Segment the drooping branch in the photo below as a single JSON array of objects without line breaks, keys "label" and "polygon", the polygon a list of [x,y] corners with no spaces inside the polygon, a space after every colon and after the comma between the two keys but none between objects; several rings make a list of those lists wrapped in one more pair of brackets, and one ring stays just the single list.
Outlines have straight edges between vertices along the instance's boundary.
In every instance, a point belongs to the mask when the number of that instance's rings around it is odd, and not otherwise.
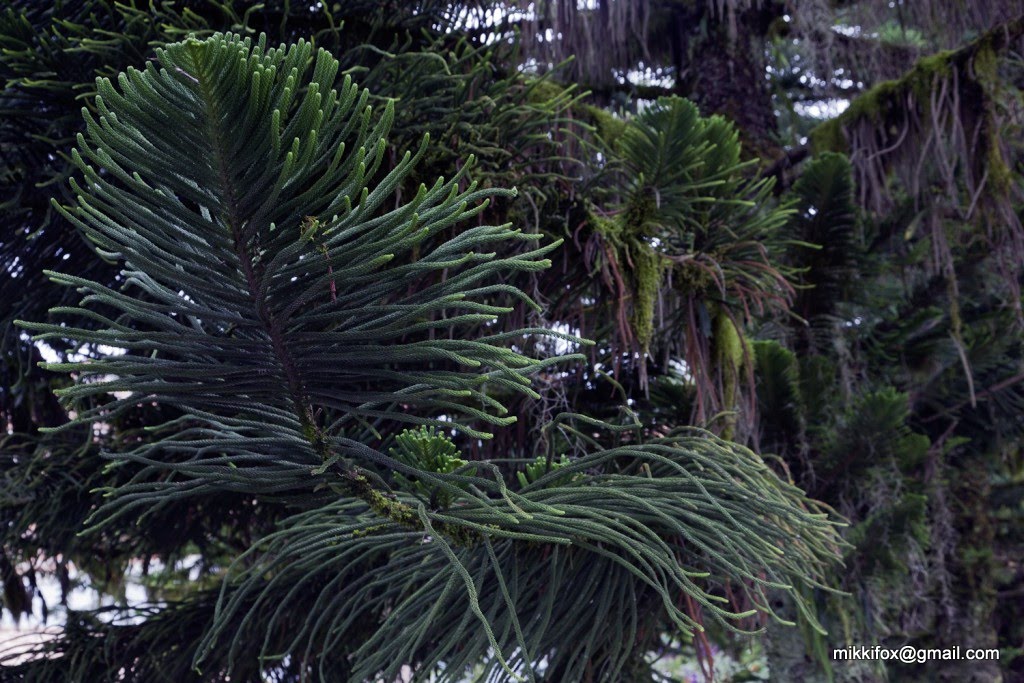
[{"label": "drooping branch", "polygon": [[[815,151],[833,150],[850,153],[859,183],[862,203],[879,211],[890,203],[884,180],[890,171],[899,171],[911,190],[919,189],[928,156],[946,153],[939,162],[940,170],[950,170],[957,164],[949,155],[958,153],[969,161],[971,172],[963,177],[973,194],[989,174],[996,189],[1006,190],[1007,158],[999,139],[999,130],[1004,121],[999,114],[996,101],[1000,95],[997,76],[998,58],[1024,36],[1024,15],[994,29],[957,51],[940,53],[918,61],[910,71],[900,79],[881,83],[854,100],[845,112],[817,127],[811,137]],[[956,179],[947,174],[942,179],[953,185]]]},{"label": "drooping branch", "polygon": [[[1018,277],[1024,257],[1024,228],[1012,205],[1020,196],[1020,188],[1012,181],[1012,153],[1004,130],[1020,123],[1021,115],[1002,73],[1005,54],[1020,47],[1024,33],[1024,16],[1019,16],[987,32],[958,50],[941,52],[918,61],[911,70],[898,80],[882,82],[855,100],[843,114],[817,127],[810,136],[814,150],[844,151],[850,155],[861,205],[878,213],[892,209],[900,192],[910,196],[932,241],[932,268],[948,280],[954,308],[952,315],[955,328],[959,326],[955,305],[957,288],[952,253],[961,241],[983,238],[995,254],[1011,296],[1019,310]],[[948,221],[977,225],[980,231],[946,231]]]}]

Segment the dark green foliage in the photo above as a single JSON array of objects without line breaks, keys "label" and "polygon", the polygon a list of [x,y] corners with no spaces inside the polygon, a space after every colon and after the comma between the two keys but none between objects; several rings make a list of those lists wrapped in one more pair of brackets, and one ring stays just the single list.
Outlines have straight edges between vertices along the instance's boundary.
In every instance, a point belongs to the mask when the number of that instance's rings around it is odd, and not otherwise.
[{"label": "dark green foliage", "polygon": [[[61,633],[23,657],[3,657],[3,680],[393,680],[407,664],[417,680],[663,680],[651,663],[682,645],[709,674],[721,655],[747,643],[729,630],[769,629],[757,671],[773,680],[1010,680],[1021,667],[1022,434],[1021,253],[1021,21],[1016,3],[753,3],[543,2],[532,12],[493,12],[494,4],[186,0],[152,3],[11,1],[0,10],[0,203],[3,207],[0,358],[0,579],[10,615],[47,615],[38,589],[49,580],[66,592],[91,585],[117,606],[49,616]],[[932,662],[923,666],[831,662],[833,646],[1001,647],[1001,662]],[[122,604],[127,571],[141,563],[148,604]],[[839,119],[811,131],[824,108],[863,91]],[[824,514],[831,506],[850,521],[841,544]],[[35,343],[13,320],[28,320],[45,338]],[[288,64],[298,69],[285,107]],[[738,444],[691,429],[697,423]]]},{"label": "dark green foliage", "polygon": [[[383,12],[379,3],[355,2],[319,7],[315,12],[293,3],[266,2],[254,12],[248,3],[199,0],[144,8],[106,3],[15,3],[6,9],[0,70],[7,76],[0,130],[6,173],[0,193],[17,199],[7,214],[11,219],[0,242],[0,254],[13,277],[2,281],[3,357],[0,408],[15,432],[4,447],[5,479],[12,484],[0,494],[0,505],[11,533],[4,541],[6,552],[21,573],[41,550],[95,573],[95,584],[108,575],[118,576],[129,559],[141,556],[173,561],[186,538],[212,557],[226,548],[229,556],[239,541],[281,513],[275,505],[243,498],[232,502],[221,493],[191,499],[173,518],[151,514],[142,534],[129,517],[106,529],[111,538],[132,537],[100,548],[98,539],[77,539],[75,530],[103,499],[99,486],[129,480],[139,469],[121,465],[113,482],[100,461],[76,456],[75,449],[51,444],[55,437],[24,439],[40,426],[57,426],[68,419],[50,392],[65,382],[35,366],[41,357],[12,319],[46,320],[50,306],[75,304],[79,296],[74,289],[51,283],[42,271],[55,267],[118,289],[118,268],[97,257],[72,224],[51,207],[51,196],[70,197],[64,180],[73,170],[68,145],[84,127],[81,106],[93,107],[89,94],[95,92],[94,75],[114,75],[131,64],[141,65],[155,46],[193,32],[203,36],[220,27],[250,32],[262,27],[282,37],[312,37],[341,56],[343,69],[358,70],[395,62],[375,48],[399,48],[409,61],[444,50],[459,39],[444,32],[440,4],[421,3],[416,13]],[[473,122],[482,147],[499,135],[511,140],[519,134],[509,120],[547,119],[547,100],[529,94],[516,78],[494,79],[487,51],[459,48],[465,58],[450,69],[442,59],[434,78],[403,84],[404,112],[418,111],[419,130],[396,129],[394,137],[405,147],[418,147],[424,130],[441,134],[458,122]],[[129,451],[139,440],[142,425],[161,423],[181,415],[175,408],[164,406],[151,412],[136,410],[109,421],[112,449]],[[476,171],[479,179],[500,173],[509,187],[518,175],[484,159]],[[488,294],[494,306],[505,310],[515,299],[499,291]],[[449,156],[439,168],[423,177],[429,182],[456,168]],[[67,520],[66,532],[37,523],[42,519]],[[24,574],[22,584],[47,573],[44,565]],[[415,193],[421,178],[407,178],[405,191]],[[73,324],[93,329],[99,322],[84,317]],[[232,504],[259,512],[235,517]],[[362,78],[376,78],[387,95],[387,79],[375,72]],[[321,245],[313,233],[308,247],[317,251]],[[64,357],[66,349],[58,343],[53,351]],[[388,164],[395,161],[393,148],[387,149]],[[493,126],[488,116],[503,111]],[[41,126],[53,132],[32,135]],[[412,117],[400,115],[404,127]],[[234,521],[225,528],[224,514]]]},{"label": "dark green foliage", "polygon": [[[124,258],[126,290],[116,291],[78,278],[54,275],[61,282],[78,287],[94,307],[67,311],[111,327],[98,331],[55,325],[31,324],[41,337],[111,345],[128,352],[86,363],[52,364],[49,368],[117,379],[80,383],[61,392],[64,400],[79,407],[79,424],[119,415],[145,400],[173,406],[186,414],[150,431],[167,435],[121,456],[153,467],[165,452],[187,461],[178,472],[229,488],[245,485],[244,465],[263,475],[268,492],[303,486],[310,467],[327,463],[329,448],[351,449],[343,430],[373,429],[382,418],[442,424],[416,408],[453,410],[499,426],[512,421],[484,411],[500,407],[477,388],[486,381],[529,390],[522,371],[538,364],[486,340],[435,339],[436,332],[494,317],[505,310],[472,299],[502,286],[478,283],[490,273],[537,268],[540,251],[498,261],[475,248],[519,235],[504,227],[477,226],[414,260],[406,256],[430,235],[480,212],[494,191],[458,193],[459,177],[421,189],[408,205],[379,215],[375,210],[393,192],[416,159],[410,155],[368,189],[382,160],[392,107],[374,122],[364,94],[347,79],[335,90],[336,61],[322,50],[311,63],[308,42],[288,49],[191,41],[158,53],[161,64],[120,77],[121,93],[106,81],[99,84],[99,120],[89,120],[90,142],[83,137],[73,156],[86,176],[78,207],[67,214],[103,252]],[[425,273],[444,268],[451,273],[445,284],[403,291]],[[131,395],[81,410],[82,400],[118,391]],[[171,127],[150,112],[175,111]],[[405,368],[417,363],[438,368],[429,374]],[[451,311],[451,317],[430,320],[431,311]],[[196,484],[167,483],[160,486],[188,490]],[[308,213],[323,215],[325,226],[303,216]],[[475,436],[486,435],[465,424],[462,429]],[[210,456],[230,448],[231,458]],[[248,441],[261,446],[246,453]]]},{"label": "dark green foliage", "polygon": [[[786,336],[800,352],[798,402],[781,368],[795,368],[774,349],[758,361],[759,407],[769,411],[768,446],[785,456],[795,478],[818,497],[835,505],[853,523],[846,537],[854,546],[846,555],[847,570],[842,584],[858,598],[818,600],[823,618],[833,631],[841,623],[847,642],[912,643],[935,647],[961,632],[942,619],[975,624],[976,643],[992,645],[991,631],[973,620],[993,603],[997,540],[988,520],[988,473],[994,454],[1019,439],[1020,340],[1010,302],[1014,284],[983,272],[1001,253],[980,246],[982,238],[966,249],[954,245],[969,227],[952,219],[931,231],[921,231],[922,214],[909,208],[863,227],[868,237],[861,242],[845,158],[832,154],[812,161],[794,188],[802,207],[821,208],[811,216],[805,208],[795,218],[796,237],[822,246],[817,250],[796,246],[789,257],[807,266],[796,309],[811,325],[792,324]],[[952,249],[952,270],[936,271],[932,259],[936,249]],[[857,680],[856,668],[837,667],[834,673],[839,680]],[[780,424],[804,424],[804,430],[778,430]],[[1005,545],[1018,532],[1004,532]]]},{"label": "dark green foliage", "polygon": [[[476,473],[475,467],[464,468],[468,462],[460,458],[458,448],[447,436],[438,433],[434,427],[421,426],[418,430],[405,430],[395,437],[396,447],[391,448],[391,455],[398,460],[415,469],[444,474],[458,471],[471,476]],[[429,487],[418,481],[411,481],[397,472],[392,474],[397,484],[409,491],[417,493],[432,503],[432,507],[448,508],[453,499],[449,493],[432,491]]]},{"label": "dark green foliage", "polygon": [[[402,422],[450,428],[478,440],[515,420],[487,388],[533,395],[528,376],[561,359],[534,360],[505,346],[527,335],[556,335],[544,328],[471,335],[472,329],[510,311],[485,300],[493,292],[535,306],[521,290],[499,282],[503,274],[541,270],[556,243],[505,258],[489,250],[493,243],[536,240],[506,226],[479,224],[447,236],[441,231],[482,214],[489,198],[511,194],[464,181],[470,162],[451,179],[420,188],[403,202],[394,197],[429,142],[388,168],[384,161],[394,104],[375,116],[364,91],[337,75],[338,61],[302,41],[286,48],[220,34],[159,48],[156,62],[97,84],[96,111],[72,156],[83,180],[72,180],[78,205],[59,209],[106,255],[123,263],[118,290],[74,275],[50,274],[83,295],[78,307],[60,307],[52,314],[98,323],[98,328],[22,322],[41,339],[91,351],[82,361],[46,364],[49,370],[75,373],[76,382],[58,394],[78,415],[57,432],[124,418],[151,404],[172,413],[107,455],[112,473],[126,467],[131,479],[108,486],[108,501],[91,517],[87,533],[100,533],[130,516],[144,521],[199,499],[237,493],[296,511],[237,558],[223,579],[220,601],[194,659],[195,666],[247,670],[259,641],[264,667],[285,653],[323,677],[394,678],[405,664],[455,680],[478,661],[496,674],[534,679],[541,658],[562,681],[594,676],[612,680],[640,668],[655,626],[700,631],[701,614],[727,624],[770,610],[766,590],[815,585],[837,551],[833,521],[750,452],[703,433],[637,441],[606,450],[576,428],[587,453],[509,491],[501,467],[486,460],[464,465],[454,444],[431,430],[393,435]],[[105,663],[86,649],[64,658],[75,678]],[[416,494],[390,489],[385,480],[391,471],[416,484]],[[70,630],[40,653],[74,649],[77,637]],[[125,631],[127,652],[141,647],[151,630]],[[572,618],[591,625],[586,637],[561,626]],[[593,418],[568,415],[561,419],[601,427]],[[738,598],[734,608],[722,596],[729,585]],[[624,603],[636,610],[623,620]]]},{"label": "dark green foliage", "polygon": [[832,335],[829,327],[835,322],[836,304],[848,298],[854,287],[861,247],[850,162],[843,154],[825,153],[810,160],[791,191],[797,199],[796,212],[791,222],[794,239],[800,243],[791,247],[793,261],[803,266],[793,310],[808,323],[807,333],[799,347],[803,350],[820,350],[829,343]]},{"label": "dark green foliage", "polygon": [[[752,427],[751,358],[743,329],[754,316],[785,308],[791,296],[793,271],[778,260],[788,241],[783,229],[790,210],[772,199],[773,180],[750,176],[753,163],[743,161],[737,128],[721,116],[702,117],[693,103],[680,98],[662,98],[629,122],[613,146],[605,147],[614,188],[604,210],[594,207],[587,218],[594,235],[586,253],[597,253],[591,269],[599,270],[603,283],[593,296],[614,309],[603,315],[616,321],[610,363],[617,373],[623,353],[638,357],[640,362],[626,362],[645,391],[651,364],[659,375],[669,372],[669,359],[680,358],[691,368],[696,392],[690,419],[711,426],[725,435],[748,435]],[[595,189],[596,198],[610,193]]]},{"label": "dark green foliage", "polygon": [[758,421],[761,428],[758,438],[759,447],[767,452],[783,455],[794,455],[787,452],[790,448],[800,449],[804,444],[803,434],[805,430],[806,411],[805,400],[801,387],[800,367],[795,354],[775,341],[764,340],[753,342],[758,412]]}]

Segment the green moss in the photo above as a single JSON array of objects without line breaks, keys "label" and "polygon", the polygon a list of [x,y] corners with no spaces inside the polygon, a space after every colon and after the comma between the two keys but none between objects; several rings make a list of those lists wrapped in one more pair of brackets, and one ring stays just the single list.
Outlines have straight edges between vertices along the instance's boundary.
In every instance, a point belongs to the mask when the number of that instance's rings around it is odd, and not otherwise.
[{"label": "green moss", "polygon": [[[988,172],[988,180],[995,191],[1004,194],[1009,191],[1013,183],[1013,172],[1006,162],[999,144],[1000,139],[991,111],[986,111],[986,130],[987,144],[985,166]],[[990,93],[999,87],[998,66],[998,55],[993,45],[991,36],[985,36],[980,40],[972,61],[972,66],[975,78],[979,85]]]},{"label": "green moss", "polygon": [[713,275],[705,268],[687,263],[683,263],[676,266],[673,272],[673,281],[675,289],[684,293],[700,294],[717,285]]},{"label": "green moss", "polygon": [[876,122],[892,105],[892,99],[903,91],[903,79],[886,81],[879,83],[853,100],[847,110],[838,118],[850,121],[865,118]]},{"label": "green moss", "polygon": [[[416,510],[411,506],[375,489],[366,477],[360,474],[351,474],[348,479],[349,486],[355,496],[367,503],[374,512],[388,520],[414,530],[426,532],[426,530]],[[455,546],[473,546],[478,539],[478,535],[475,531],[461,526],[436,522],[433,526],[435,531],[441,534]]]},{"label": "green moss", "polygon": [[974,75],[977,81],[986,85],[994,85],[998,77],[998,55],[990,34],[981,38],[976,44],[972,64]]},{"label": "green moss", "polygon": [[743,364],[745,356],[745,348],[749,353],[749,343],[745,339],[734,323],[724,311],[720,311],[715,319],[714,337],[717,360],[722,367],[726,368],[739,369]]},{"label": "green moss", "polygon": [[841,119],[837,117],[816,126],[809,134],[812,152],[816,155],[825,152],[838,152],[847,153],[849,149],[849,144],[844,132]]},{"label": "green moss", "polygon": [[373,534],[379,532],[387,530],[388,526],[384,524],[377,524],[361,529],[353,530],[350,535],[354,538],[362,538]]},{"label": "green moss", "polygon": [[393,498],[387,496],[369,486],[369,482],[366,482],[365,478],[360,477],[366,484],[366,492],[363,498],[375,512],[388,519],[405,526],[417,529],[422,528],[418,515],[412,507]]},{"label": "green moss", "polygon": [[633,275],[634,297],[631,324],[642,349],[646,353],[653,335],[655,307],[663,276],[668,264],[667,260],[646,243],[638,242],[630,253],[633,266]]},{"label": "green moss", "polygon": [[598,233],[607,241],[614,245],[619,246],[623,245],[623,225],[617,219],[601,216],[593,212],[588,212],[588,223],[592,230]]},{"label": "green moss", "polygon": [[528,83],[528,101],[535,104],[547,102],[558,97],[564,93],[566,89],[549,78],[545,79],[537,79],[533,80]]},{"label": "green moss", "polygon": [[599,107],[585,104],[581,106],[581,112],[585,121],[596,129],[598,135],[610,146],[614,146],[625,131],[627,126],[626,121]]},{"label": "green moss", "polygon": [[1009,191],[1013,183],[1013,174],[1012,169],[1007,165],[999,146],[999,137],[996,135],[990,135],[990,141],[988,148],[986,162],[989,175],[989,182],[991,182],[994,189],[1001,193],[1005,193]]},{"label": "green moss", "polygon": [[[749,341],[724,310],[720,310],[714,320],[713,340],[716,360],[722,376],[723,402],[725,410],[733,410],[737,402],[739,381],[745,364],[753,361],[753,350]],[[727,416],[725,422],[726,426],[722,434],[723,438],[731,439],[736,426],[736,416]]]},{"label": "green moss", "polygon": [[878,124],[885,124],[893,111],[903,112],[905,108],[904,97],[909,93],[913,94],[918,107],[924,111],[930,101],[936,77],[948,77],[952,72],[952,61],[958,53],[951,51],[943,51],[918,60],[909,72],[899,79],[880,82],[851,101],[850,105],[842,114],[819,125],[810,132],[813,154],[829,151],[846,153],[850,150],[844,129],[855,122],[865,120]]},{"label": "green moss", "polygon": [[920,102],[929,102],[936,78],[945,78],[951,76],[953,71],[953,63],[957,56],[957,51],[946,50],[918,59],[911,72],[896,82],[910,87]]},{"label": "green moss", "polygon": [[890,108],[896,95],[902,91],[902,81],[884,81],[852,100],[849,107],[842,114],[819,125],[811,131],[810,136],[813,153],[834,152],[849,153],[849,144],[845,131],[846,126],[856,121],[867,120],[874,122],[881,122]]},{"label": "green moss", "polygon": [[658,210],[657,200],[652,191],[642,187],[635,192],[629,199],[621,219],[623,231],[632,236],[644,236],[652,220],[657,216]]},{"label": "green moss", "polygon": [[671,263],[643,239],[643,226],[657,208],[653,198],[643,198],[630,203],[625,213],[610,219],[591,213],[588,219],[592,229],[600,234],[615,250],[618,263],[629,268],[625,278],[631,291],[632,309],[630,317],[630,326],[644,352],[648,350],[654,329],[654,315],[658,294],[666,271]]}]

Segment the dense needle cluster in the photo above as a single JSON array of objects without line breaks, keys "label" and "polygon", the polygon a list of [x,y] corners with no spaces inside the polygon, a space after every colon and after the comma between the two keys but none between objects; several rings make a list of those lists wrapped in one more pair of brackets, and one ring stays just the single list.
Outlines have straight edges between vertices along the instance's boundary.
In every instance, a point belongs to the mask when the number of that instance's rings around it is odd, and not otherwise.
[{"label": "dense needle cluster", "polygon": [[[432,143],[389,164],[385,142],[396,104],[377,110],[328,53],[302,41],[288,47],[222,34],[168,45],[147,68],[98,82],[97,110],[75,150],[77,205],[59,209],[88,235],[101,255],[122,264],[121,289],[54,272],[52,277],[84,295],[79,306],[55,311],[98,321],[96,329],[23,322],[38,338],[122,348],[124,352],[49,367],[76,377],[60,398],[78,412],[75,425],[102,423],[147,402],[175,413],[128,448],[107,454],[113,465],[138,467],[132,480],[113,489],[90,523],[93,533],[123,516],[143,517],[185,498],[224,490],[300,508],[276,532],[255,541],[228,571],[193,665],[206,674],[253,667],[253,653],[243,646],[262,637],[261,666],[272,670],[286,659],[323,680],[393,679],[404,664],[457,681],[468,666],[482,663],[495,679],[619,680],[642,664],[637,633],[666,624],[685,633],[701,630],[703,617],[748,627],[754,614],[772,614],[769,590],[799,594],[821,577],[837,551],[834,522],[749,450],[693,429],[646,441],[637,428],[619,426],[621,446],[602,449],[591,436],[609,426],[577,416],[559,416],[587,454],[520,478],[503,462],[466,463],[445,448],[446,465],[415,457],[415,439],[397,429],[403,422],[424,425],[421,441],[451,428],[478,440],[515,419],[494,395],[531,394],[530,374],[578,356],[537,360],[513,350],[514,340],[552,330],[526,329],[464,338],[459,331],[510,312],[485,300],[496,292],[536,307],[525,293],[502,282],[508,273],[545,269],[552,243],[509,257],[497,257],[496,243],[536,240],[507,225],[472,224],[492,199],[512,193],[467,182],[471,159],[457,174],[396,201],[399,186]],[[455,224],[464,226],[449,239],[434,239]],[[302,614],[301,628],[281,631],[296,615]]]}]

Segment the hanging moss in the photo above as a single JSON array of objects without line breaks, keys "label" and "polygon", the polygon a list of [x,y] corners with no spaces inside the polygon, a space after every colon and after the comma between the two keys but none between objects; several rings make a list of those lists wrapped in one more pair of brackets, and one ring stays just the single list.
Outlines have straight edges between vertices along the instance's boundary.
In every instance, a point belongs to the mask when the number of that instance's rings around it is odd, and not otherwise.
[{"label": "hanging moss", "polygon": [[919,59],[909,73],[897,82],[905,87],[909,87],[920,103],[925,103],[929,101],[933,86],[936,78],[945,78],[951,76],[953,71],[953,63],[957,56],[957,52],[950,50],[945,50]]},{"label": "hanging moss", "polygon": [[719,311],[715,318],[714,334],[717,359],[723,368],[737,369],[742,366],[746,354],[751,352],[749,341],[747,341],[731,319],[724,311]]},{"label": "hanging moss", "polygon": [[716,284],[713,276],[708,269],[684,263],[676,266],[673,272],[673,281],[675,288],[682,293],[693,294],[703,293]]},{"label": "hanging moss", "polygon": [[623,244],[623,227],[620,221],[613,218],[604,217],[593,212],[588,212],[587,221],[592,230],[600,234],[608,242],[618,247]]},{"label": "hanging moss", "polygon": [[633,265],[634,297],[631,323],[642,350],[646,353],[653,335],[655,306],[665,270],[667,269],[668,261],[651,247],[642,241],[636,241],[630,255]]},{"label": "hanging moss", "polygon": [[626,281],[629,287],[632,306],[629,322],[642,352],[646,353],[653,337],[655,309],[664,274],[671,263],[643,239],[642,224],[647,221],[654,208],[654,200],[646,198],[637,203],[631,202],[630,208],[624,213],[612,218],[603,217],[591,212],[589,219],[592,229],[601,235],[614,250],[618,264],[629,266]]},{"label": "hanging moss", "polygon": [[906,105],[902,100],[907,94],[912,94],[921,113],[926,112],[936,78],[950,77],[953,68],[952,62],[959,54],[953,51],[941,51],[917,61],[912,69],[900,79],[880,82],[851,101],[849,106],[842,114],[819,125],[810,134],[812,149],[815,154],[828,151],[849,153],[849,146],[844,131],[845,127],[858,121],[867,121],[884,125],[891,111],[906,112]]},{"label": "hanging moss", "polygon": [[1014,181],[1014,175],[1012,170],[1006,162],[999,147],[999,137],[996,135],[990,135],[990,141],[988,147],[986,161],[986,167],[989,173],[989,181],[998,192],[1004,193],[1009,191]]},{"label": "hanging moss", "polygon": [[988,34],[976,42],[972,63],[975,79],[986,85],[994,85],[997,79],[998,56],[992,35]]},{"label": "hanging moss", "polygon": [[[723,405],[726,410],[733,410],[737,404],[739,380],[746,362],[753,360],[753,349],[749,341],[724,310],[720,310],[715,317],[714,322],[713,342],[717,363],[722,376],[723,394]],[[732,439],[737,419],[735,415],[725,417],[726,426],[722,433],[723,438]]]},{"label": "hanging moss", "polygon": [[[658,215],[658,204],[654,193],[646,187],[641,186],[633,194],[628,201],[621,219],[624,230],[631,235],[640,236],[647,234],[647,230],[651,225],[652,220]],[[641,176],[641,185],[643,180]]]},{"label": "hanging moss", "polygon": [[[1019,19],[986,33],[967,45],[957,50],[944,50],[918,60],[909,72],[899,79],[880,82],[850,102],[850,106],[842,114],[817,126],[809,135],[813,153],[828,151],[849,152],[849,143],[843,129],[857,121],[869,121],[875,124],[884,124],[890,112],[906,112],[903,96],[913,95],[920,114],[925,114],[929,107],[936,80],[949,77],[955,70],[967,74],[969,65],[972,79],[981,87],[980,97],[973,98],[979,106],[985,106],[985,94],[990,93],[998,81],[997,75],[998,55],[1014,37],[1024,31],[1024,19]],[[1002,183],[1009,179],[1009,172],[995,142],[989,145],[988,164],[993,182]]]},{"label": "hanging moss", "polygon": [[[991,103],[986,103],[985,111],[986,143],[985,167],[988,172],[988,179],[995,191],[1004,194],[1009,191],[1013,183],[1013,171],[1006,162],[1000,147],[1000,137],[995,124]],[[972,62],[974,76],[979,85],[988,93],[993,93],[999,87],[998,64],[998,54],[991,35],[987,35],[978,41],[978,46]]]}]

